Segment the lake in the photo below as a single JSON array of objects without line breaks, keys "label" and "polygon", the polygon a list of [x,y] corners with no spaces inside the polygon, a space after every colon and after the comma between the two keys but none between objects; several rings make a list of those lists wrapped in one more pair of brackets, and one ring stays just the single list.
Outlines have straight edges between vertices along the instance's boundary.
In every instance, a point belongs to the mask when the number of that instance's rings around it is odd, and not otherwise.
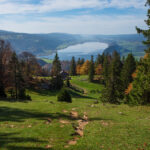
[{"label": "lake", "polygon": [[[80,56],[80,58],[90,59],[91,55],[95,56],[95,58],[98,54],[102,54],[105,49],[108,48],[108,44],[104,43],[96,42],[85,42],[87,43],[72,45],[74,46],[70,46],[64,49],[61,49],[57,51],[59,56],[60,60],[70,60],[72,57],[73,55],[77,60]],[[44,57],[44,58],[53,59],[55,55],[56,54],[51,54],[53,55],[45,56]]]}]

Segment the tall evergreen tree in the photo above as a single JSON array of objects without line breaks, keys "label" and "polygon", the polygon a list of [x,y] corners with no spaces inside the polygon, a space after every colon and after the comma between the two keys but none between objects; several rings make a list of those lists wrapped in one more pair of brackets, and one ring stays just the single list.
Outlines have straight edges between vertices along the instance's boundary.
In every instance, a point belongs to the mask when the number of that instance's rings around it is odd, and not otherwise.
[{"label": "tall evergreen tree", "polygon": [[5,97],[6,97],[4,83],[4,67],[2,61],[3,57],[4,45],[4,41],[0,41],[0,97],[4,98]]},{"label": "tall evergreen tree", "polygon": [[105,84],[106,84],[107,80],[108,80],[109,72],[109,67],[110,63],[108,59],[108,55],[107,55],[104,57],[103,70],[102,72]]},{"label": "tall evergreen tree", "polygon": [[53,60],[51,74],[52,76],[56,76],[60,74],[61,69],[61,65],[57,52],[54,59],[55,60]]},{"label": "tall evergreen tree", "polygon": [[91,56],[91,58],[89,70],[89,81],[92,82],[93,82],[94,78],[95,71],[94,66],[93,56]]},{"label": "tall evergreen tree", "polygon": [[121,75],[123,85],[123,89],[125,90],[133,80],[132,75],[133,73],[136,69],[136,64],[134,56],[132,54],[128,54],[128,55],[125,61],[124,62],[124,63]]},{"label": "tall evergreen tree", "polygon": [[77,63],[77,65],[81,65],[81,60],[82,59],[78,58]]},{"label": "tall evergreen tree", "polygon": [[144,59],[141,60],[140,64],[137,68],[137,73],[135,78],[132,84],[132,89],[128,96],[128,103],[137,104],[143,104],[150,103],[150,0],[147,0],[146,5],[147,7],[148,5],[148,10],[147,15],[148,19],[145,21],[148,27],[149,28],[144,30],[137,27],[136,26],[137,31],[139,34],[143,34],[144,36],[147,40],[143,42],[147,47],[146,51],[145,49],[146,54],[144,58]]},{"label": "tall evergreen tree", "polygon": [[98,55],[96,61],[96,65],[103,64],[103,60],[104,62],[103,57],[103,56],[99,54]]},{"label": "tall evergreen tree", "polygon": [[71,76],[75,76],[76,74],[76,64],[75,57],[72,57],[70,69],[70,74]]},{"label": "tall evergreen tree", "polygon": [[113,52],[112,61],[110,67],[110,74],[109,74],[106,82],[106,86],[104,90],[103,89],[102,100],[104,102],[117,103],[121,103],[123,94],[122,91],[122,87],[120,73],[122,68],[122,64],[120,60],[120,55],[115,51]]},{"label": "tall evergreen tree", "polygon": [[52,64],[52,68],[51,75],[52,76],[51,83],[53,87],[53,90],[58,90],[62,88],[63,84],[63,80],[60,74],[61,70],[61,63],[59,59],[57,52],[54,59],[54,60]]},{"label": "tall evergreen tree", "polygon": [[15,89],[15,98],[18,99],[18,84],[17,80],[18,66],[19,64],[17,56],[15,52],[12,54],[12,57],[10,63],[10,68],[12,71],[12,79]]},{"label": "tall evergreen tree", "polygon": [[83,65],[85,62],[85,61],[83,57],[80,62],[82,63],[79,65]]}]

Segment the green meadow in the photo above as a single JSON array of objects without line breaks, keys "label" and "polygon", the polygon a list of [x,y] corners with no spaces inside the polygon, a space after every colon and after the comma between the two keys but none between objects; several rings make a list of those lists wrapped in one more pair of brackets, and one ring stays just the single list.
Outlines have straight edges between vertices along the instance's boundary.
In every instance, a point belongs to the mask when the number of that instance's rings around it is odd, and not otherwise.
[{"label": "green meadow", "polygon": [[[71,82],[74,87],[69,89],[70,93],[71,93],[73,102],[71,103],[63,103],[57,101],[57,92],[43,91],[28,91],[32,98],[32,101],[26,102],[12,102],[4,100],[0,100],[0,150],[44,150],[48,149],[53,150],[66,150],[64,149],[73,150],[150,150],[150,106],[136,106],[132,107],[124,104],[122,105],[102,104],[99,98],[102,90],[103,86],[97,83],[89,83],[86,76],[80,76],[76,77],[72,77]],[[85,114],[88,118],[87,121],[87,125],[84,127],[82,136],[75,134],[75,128],[78,124],[78,121],[82,119]],[[79,115],[74,118],[69,114],[73,111]],[[70,144],[70,141],[77,141],[74,143]]]}]

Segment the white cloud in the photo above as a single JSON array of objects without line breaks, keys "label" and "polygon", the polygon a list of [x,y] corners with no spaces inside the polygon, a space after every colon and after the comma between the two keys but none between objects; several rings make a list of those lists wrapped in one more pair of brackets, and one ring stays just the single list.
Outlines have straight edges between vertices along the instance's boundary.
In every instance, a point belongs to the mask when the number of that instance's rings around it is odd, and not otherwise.
[{"label": "white cloud", "polygon": [[60,32],[78,34],[123,34],[136,33],[135,28],[136,25],[140,27],[145,27],[145,24],[143,20],[144,16],[126,16],[128,15],[122,16],[123,15],[119,16],[70,16],[63,18],[56,17],[52,17],[42,18],[37,21],[15,22],[17,21],[9,20],[2,20],[0,23],[0,29],[14,31],[18,32],[35,33],[43,33]]},{"label": "white cloud", "polygon": [[26,1],[25,0],[18,2],[20,1],[13,1],[13,2],[10,0],[1,0],[0,3],[0,14],[14,14],[25,13],[36,12],[40,13],[47,12],[52,12],[59,11],[76,9],[87,8],[95,8],[100,9],[113,7],[118,8],[129,8],[131,7],[136,8],[140,8],[138,9],[144,8],[144,0],[43,0],[39,3],[41,4],[29,4],[27,0],[26,3],[22,3]]}]

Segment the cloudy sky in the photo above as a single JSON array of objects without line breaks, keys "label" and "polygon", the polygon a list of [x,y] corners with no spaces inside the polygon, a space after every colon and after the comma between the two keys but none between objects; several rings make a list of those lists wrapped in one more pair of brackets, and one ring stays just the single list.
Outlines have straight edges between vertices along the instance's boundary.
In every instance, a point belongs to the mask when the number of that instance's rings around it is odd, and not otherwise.
[{"label": "cloudy sky", "polygon": [[6,30],[18,32],[35,33],[47,33],[58,32],[78,34],[123,34],[136,33],[135,26],[142,27],[140,28],[145,28],[145,24],[143,20],[146,19],[146,14],[147,10],[144,6],[146,0],[0,0],[0,30]]}]

